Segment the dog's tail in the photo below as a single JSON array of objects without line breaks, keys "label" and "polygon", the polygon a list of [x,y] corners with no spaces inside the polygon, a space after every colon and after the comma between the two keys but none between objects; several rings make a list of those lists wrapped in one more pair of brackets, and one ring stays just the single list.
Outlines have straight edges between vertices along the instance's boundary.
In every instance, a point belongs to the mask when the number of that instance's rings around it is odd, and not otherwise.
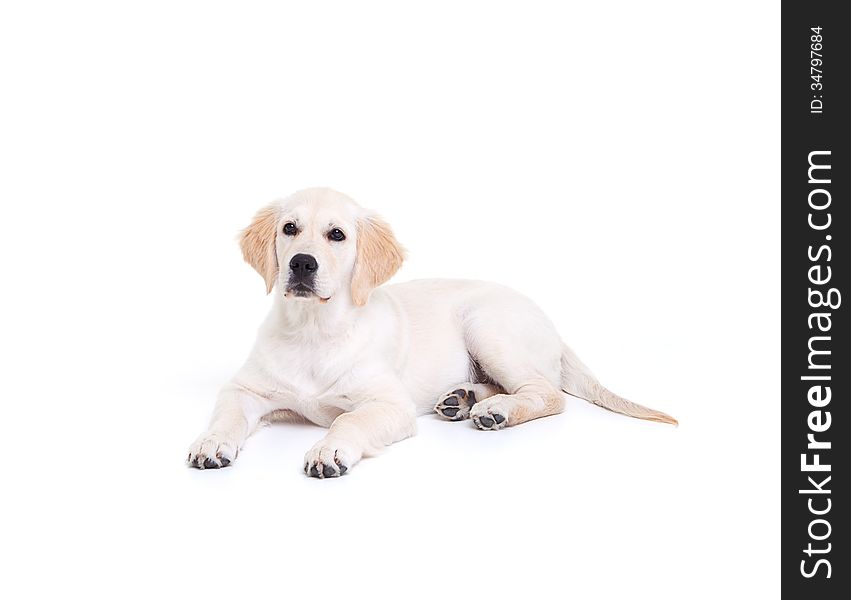
[{"label": "dog's tail", "polygon": [[561,361],[563,391],[601,407],[617,413],[637,418],[669,424],[678,425],[678,421],[669,415],[627,400],[615,394],[603,386],[569,347],[563,345]]}]

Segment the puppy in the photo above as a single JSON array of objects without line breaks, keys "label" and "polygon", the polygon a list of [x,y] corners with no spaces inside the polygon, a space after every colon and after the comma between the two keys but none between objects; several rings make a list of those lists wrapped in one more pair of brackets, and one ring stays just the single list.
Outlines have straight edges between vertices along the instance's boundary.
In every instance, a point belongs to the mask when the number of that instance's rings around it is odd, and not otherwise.
[{"label": "puppy", "polygon": [[673,424],[674,418],[624,399],[605,389],[560,338],[550,320],[529,299],[505,287],[490,283],[458,280],[423,280],[381,287],[402,265],[404,253],[388,225],[346,196],[330,189],[308,189],[261,209],[240,237],[244,259],[263,276],[268,294],[277,286],[272,309],[260,328],[254,348],[245,364],[221,391],[208,428],[191,446],[187,462],[200,470],[232,465],[245,441],[263,420],[306,420],[329,429],[326,435],[306,453],[302,468],[310,477],[331,478],[344,474],[362,458],[416,433],[416,415],[433,411],[450,422],[468,419],[480,430],[495,431],[563,411],[566,392],[627,416]]}]

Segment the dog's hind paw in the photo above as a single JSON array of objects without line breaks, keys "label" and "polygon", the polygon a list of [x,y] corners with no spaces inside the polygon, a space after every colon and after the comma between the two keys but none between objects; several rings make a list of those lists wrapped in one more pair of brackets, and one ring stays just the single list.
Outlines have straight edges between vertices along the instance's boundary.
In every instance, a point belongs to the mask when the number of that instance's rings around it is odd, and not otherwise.
[{"label": "dog's hind paw", "polygon": [[508,426],[508,410],[501,401],[499,396],[494,396],[478,404],[471,409],[470,416],[478,429],[491,431],[501,429]]},{"label": "dog's hind paw", "polygon": [[455,421],[463,420],[469,417],[471,408],[477,401],[475,392],[473,388],[472,384],[461,384],[457,388],[442,395],[434,408],[435,412],[444,419]]}]

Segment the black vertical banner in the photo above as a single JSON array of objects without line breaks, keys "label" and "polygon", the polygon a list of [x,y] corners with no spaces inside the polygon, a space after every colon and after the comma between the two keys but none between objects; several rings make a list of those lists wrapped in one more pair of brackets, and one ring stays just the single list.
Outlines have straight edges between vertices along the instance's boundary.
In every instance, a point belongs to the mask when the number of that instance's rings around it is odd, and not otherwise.
[{"label": "black vertical banner", "polygon": [[851,426],[851,361],[849,357],[851,293],[848,285],[851,262],[849,256],[851,185],[851,155],[847,112],[851,110],[847,81],[851,76],[849,53],[851,22],[839,14],[848,10],[846,3],[796,1],[782,5],[782,375],[782,549],[782,594],[789,598],[851,598],[851,537],[847,531],[851,485]]}]

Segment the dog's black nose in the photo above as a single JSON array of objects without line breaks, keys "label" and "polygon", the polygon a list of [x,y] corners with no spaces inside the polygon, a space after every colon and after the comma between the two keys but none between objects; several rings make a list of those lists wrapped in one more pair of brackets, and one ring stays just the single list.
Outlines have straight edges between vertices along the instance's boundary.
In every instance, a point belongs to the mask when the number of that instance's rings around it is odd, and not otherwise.
[{"label": "dog's black nose", "polygon": [[290,261],[290,269],[294,274],[303,276],[313,274],[318,268],[318,264],[316,260],[312,255],[304,254],[295,254]]}]

